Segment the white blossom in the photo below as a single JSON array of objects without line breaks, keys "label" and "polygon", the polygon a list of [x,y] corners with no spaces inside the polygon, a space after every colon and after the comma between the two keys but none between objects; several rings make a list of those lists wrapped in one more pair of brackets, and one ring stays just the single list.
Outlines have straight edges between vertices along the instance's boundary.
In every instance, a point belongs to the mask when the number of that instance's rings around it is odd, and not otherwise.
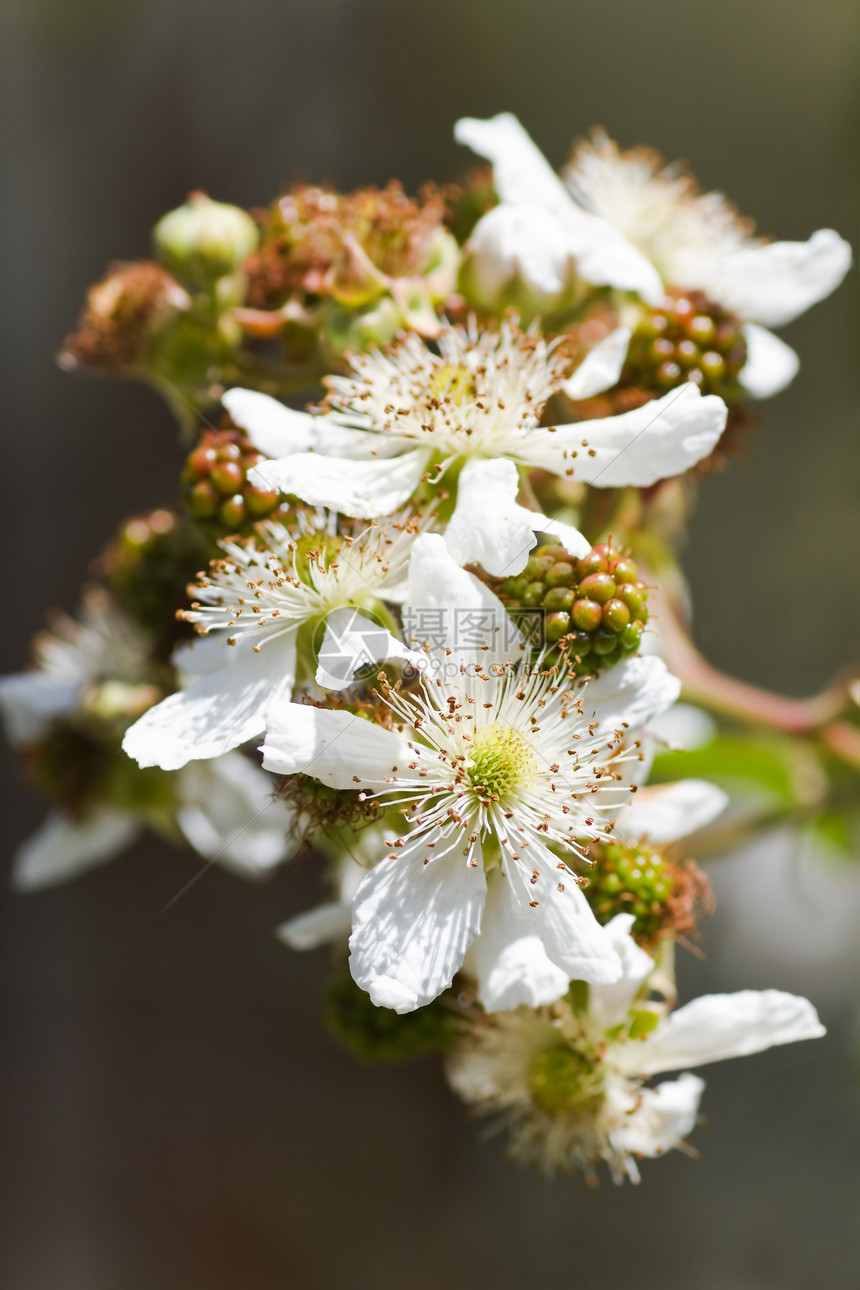
[{"label": "white blossom", "polygon": [[[753,397],[768,397],[786,386],[797,372],[798,356],[766,328],[784,325],[832,292],[843,279],[851,263],[851,247],[832,229],[817,230],[806,242],[772,242],[752,237],[749,222],[741,218],[720,193],[700,193],[692,179],[677,166],[665,166],[657,154],[645,148],[623,153],[600,131],[578,149],[560,180],[515,117],[506,112],[486,121],[466,119],[455,126],[455,137],[492,162],[501,204],[478,222],[470,247],[473,274],[498,281],[518,275],[550,306],[575,272],[587,282],[635,293],[648,304],[657,305],[667,286],[700,291],[741,318],[748,352],[740,380]],[[603,386],[597,373],[584,365],[570,392],[572,398],[586,398],[616,383],[627,351],[622,336],[630,330],[624,325],[608,342],[615,365],[604,363]],[[582,248],[572,249],[576,218],[593,220]],[[545,268],[550,246],[555,248],[555,263],[565,266],[553,275]],[[515,220],[518,237],[499,235]],[[574,392],[581,385],[588,393]]]},{"label": "white blossom", "polygon": [[[328,688],[348,685],[352,672],[335,676],[316,660],[328,616],[347,610],[347,621],[381,637],[387,648],[388,633],[363,613],[385,595],[397,595],[397,584],[403,581],[411,543],[422,524],[410,518],[369,525],[354,536],[336,534],[336,516],[320,513],[309,518],[299,515],[294,532],[275,522],[257,526],[261,537],[221,543],[224,553],[194,589],[197,598],[185,615],[206,638],[180,651],[175,661],[187,682],[180,690],[146,712],[127,732],[122,746],[140,765],[176,769],[193,760],[208,759],[237,747],[263,732],[271,705],[292,696],[303,627],[312,633],[306,669]],[[344,628],[344,613],[335,618],[335,626]]]},{"label": "white blossom", "polygon": [[689,1073],[651,1088],[644,1082],[651,1077],[822,1035],[824,1031],[810,1002],[774,989],[704,996],[667,1014],[665,1004],[651,997],[653,962],[631,939],[632,915],[618,914],[605,928],[624,968],[617,982],[592,985],[537,1011],[524,1007],[479,1019],[447,1061],[448,1080],[461,1097],[483,1113],[496,1114],[511,1131],[511,1154],[547,1175],[581,1169],[591,1179],[598,1164],[605,1160],[615,1181],[639,1181],[637,1157],[653,1157],[680,1146],[695,1125],[704,1081]]},{"label": "white blossom", "polygon": [[[639,756],[634,732],[677,698],[678,686],[658,660],[633,658],[596,680],[567,689],[551,673],[513,662],[519,641],[504,634],[505,610],[488,589],[454,563],[440,537],[425,534],[414,544],[404,622],[418,624],[413,645],[421,644],[421,625],[443,611],[449,615],[442,640],[427,643],[428,664],[417,692],[386,691],[395,724],[390,730],[343,711],[284,703],[271,711],[263,750],[265,767],[281,774],[308,774],[335,788],[359,790],[403,814],[402,836],[388,838],[388,852],[366,873],[352,906],[351,972],[375,1003],[406,1013],[428,1002],[448,986],[478,934],[494,941],[535,937],[556,974],[608,982],[618,975],[617,957],[595,919],[564,857],[581,856],[584,841],[611,833],[614,814],[626,804]],[[450,630],[458,614],[472,614],[471,634]]]},{"label": "white blossom", "polygon": [[[413,333],[390,348],[352,356],[350,375],[329,377],[329,413],[317,420],[351,433],[346,454],[324,432],[316,450],[295,450],[250,472],[254,481],[351,516],[382,517],[406,503],[423,483],[456,485],[459,471],[468,496],[458,494],[452,522],[458,531],[460,558],[477,558],[461,544],[464,531],[480,532],[496,503],[501,459],[526,470],[536,467],[580,483],[611,487],[633,484],[643,486],[682,472],[710,454],[726,425],[727,409],[723,401],[688,384],[647,405],[613,417],[550,427],[540,426],[540,414],[549,397],[564,385],[564,369],[557,347],[504,323],[498,331],[479,332],[445,325],[433,348]],[[498,571],[513,575],[524,567],[529,547],[522,542],[523,506],[507,515],[507,536],[497,524],[494,538],[482,542],[485,551],[500,541],[492,559]],[[250,430],[259,415],[262,428],[278,414],[260,404],[244,407],[244,426]],[[473,513],[476,498],[482,511]]]},{"label": "white blossom", "polygon": [[[13,859],[12,882],[20,890],[33,890],[69,880],[111,859],[131,845],[149,824],[170,837],[181,835],[199,854],[249,878],[262,876],[292,853],[288,836],[292,819],[283,804],[272,801],[272,778],[240,754],[229,754],[166,778],[157,808],[143,795],[135,806],[133,789],[123,806],[111,801],[109,783],[101,800],[99,784],[72,810],[53,809],[38,830],[20,846]],[[79,620],[59,614],[50,629],[36,637],[34,650],[37,666],[30,671],[0,679],[0,708],[11,743],[34,750],[51,736],[56,723],[82,723],[83,734],[93,726],[90,737],[98,740],[98,723],[102,712],[120,720],[150,704],[160,691],[147,681],[155,674],[147,637],[102,588],[94,587],[85,594]],[[103,756],[125,760],[125,754],[107,743]]]}]

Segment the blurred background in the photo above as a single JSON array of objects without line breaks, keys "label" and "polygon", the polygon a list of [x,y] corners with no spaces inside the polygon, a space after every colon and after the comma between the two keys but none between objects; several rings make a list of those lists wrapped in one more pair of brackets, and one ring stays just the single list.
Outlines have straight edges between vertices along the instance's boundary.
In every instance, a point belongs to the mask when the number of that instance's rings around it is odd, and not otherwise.
[{"label": "blurred background", "polygon": [[[705,930],[706,960],[681,955],[681,993],[774,986],[810,995],[830,1030],[827,1039],[708,1069],[698,1165],[680,1156],[645,1164],[640,1188],[541,1182],[505,1162],[502,1143],[466,1122],[433,1064],[365,1071],[328,1040],[317,1019],[326,955],[292,956],[271,935],[275,924],[316,899],[313,865],[299,863],[263,887],[249,887],[213,868],[165,913],[159,913],[200,864],[151,841],[75,884],[30,897],[3,896],[4,1184],[1,1285],[12,1290],[464,1290],[480,1282],[504,1290],[560,1285],[647,1290],[847,1290],[857,1285],[860,1124],[857,1013],[859,871],[777,835],[742,854],[709,863],[720,906]],[[563,160],[573,137],[600,123],[626,147],[642,142],[690,162],[704,186],[721,188],[770,235],[794,239],[831,225],[858,246],[860,10],[855,0],[690,2],[403,0],[3,0],[3,201],[2,222],[5,596],[1,671],[19,670],[47,605],[72,609],[89,560],[127,513],[172,501],[180,455],[169,410],[147,388],[64,376],[52,360],[90,285],[111,260],[146,257],[151,225],[195,187],[241,205],[263,204],[294,175],[344,187],[398,177],[411,192],[425,179],[455,179],[468,162],[451,137],[456,117],[513,110],[555,164]],[[804,695],[860,653],[857,270],[838,292],[783,333],[803,358],[792,389],[766,405],[764,428],[746,435],[746,456],[705,482],[685,557],[696,610],[696,640],[713,662],[750,680]],[[7,854],[38,824],[42,802],[22,784],[4,746]]]}]

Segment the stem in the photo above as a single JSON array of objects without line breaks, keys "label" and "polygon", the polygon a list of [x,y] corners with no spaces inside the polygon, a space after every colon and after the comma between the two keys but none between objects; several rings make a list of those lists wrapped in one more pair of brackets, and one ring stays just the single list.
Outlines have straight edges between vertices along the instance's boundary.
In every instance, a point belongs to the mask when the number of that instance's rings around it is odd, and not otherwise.
[{"label": "stem", "polygon": [[659,592],[654,592],[653,602],[658,612],[667,665],[682,681],[685,697],[714,712],[792,734],[818,734],[832,751],[860,768],[860,733],[846,723],[835,720],[842,712],[849,694],[849,682],[835,683],[817,695],[802,699],[795,699],[769,692],[726,675],[707,662],[693,645],[670,600]]}]

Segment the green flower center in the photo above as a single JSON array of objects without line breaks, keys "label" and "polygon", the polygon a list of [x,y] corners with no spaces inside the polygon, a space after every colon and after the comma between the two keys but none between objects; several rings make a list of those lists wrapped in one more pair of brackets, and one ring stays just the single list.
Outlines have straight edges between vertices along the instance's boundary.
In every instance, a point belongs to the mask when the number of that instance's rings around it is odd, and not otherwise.
[{"label": "green flower center", "polygon": [[554,1116],[573,1111],[594,1113],[603,1098],[602,1083],[599,1069],[588,1055],[560,1043],[541,1052],[533,1062],[529,1075],[529,1087],[535,1103],[542,1111]]},{"label": "green flower center", "polygon": [[430,394],[458,405],[476,398],[477,393],[474,375],[467,367],[452,363],[445,363],[434,374],[429,382],[428,389]]},{"label": "green flower center", "polygon": [[315,587],[314,574],[318,574],[321,565],[327,572],[336,561],[343,546],[343,537],[325,533],[313,532],[304,534],[296,540],[296,572],[301,581],[309,587]]},{"label": "green flower center", "polygon": [[537,769],[537,762],[533,749],[517,730],[503,722],[495,722],[476,733],[467,772],[469,781],[475,790],[489,798],[502,802],[532,777]]}]

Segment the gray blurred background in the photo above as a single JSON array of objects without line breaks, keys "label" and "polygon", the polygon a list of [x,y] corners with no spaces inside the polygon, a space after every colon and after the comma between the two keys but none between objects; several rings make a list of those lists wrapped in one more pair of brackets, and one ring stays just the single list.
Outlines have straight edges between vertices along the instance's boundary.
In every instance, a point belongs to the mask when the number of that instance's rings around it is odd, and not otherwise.
[{"label": "gray blurred background", "polygon": [[[316,899],[314,867],[306,861],[258,888],[211,870],[162,916],[158,911],[197,871],[196,861],[151,842],[68,888],[3,901],[4,1290],[450,1290],[636,1286],[637,1290],[847,1290],[858,1285],[859,1113],[856,1011],[858,888],[856,872],[778,838],[709,867],[722,904],[707,929],[705,962],[682,956],[681,992],[775,986],[810,994],[831,1030],[826,1040],[708,1069],[700,1164],[680,1156],[645,1164],[640,1188],[587,1190],[574,1180],[548,1186],[504,1162],[503,1144],[465,1121],[433,1065],[365,1071],[327,1040],[317,1018],[326,956],[292,957],[272,936],[273,925]],[[573,136],[601,123],[627,147],[642,141],[690,161],[704,186],[723,188],[767,233],[791,239],[831,225],[857,245],[860,15],[856,0],[601,1],[513,0],[313,0],[5,0],[2,7],[4,201],[2,235],[5,581],[2,671],[19,669],[48,604],[72,609],[87,562],[126,513],[172,500],[179,455],[169,412],[147,389],[61,375],[51,356],[74,320],[86,288],[112,259],[145,257],[154,220],[198,186],[221,200],[261,205],[295,173],[347,187],[399,177],[407,187],[455,177],[468,161],[450,134],[456,117],[514,110],[554,162],[562,162]],[[764,430],[746,436],[747,458],[706,482],[686,555],[700,644],[717,665],[799,695],[860,654],[857,270],[837,294],[784,332],[804,361],[793,389],[767,405]],[[3,777],[12,788],[2,830],[10,852],[39,822],[41,802],[21,785],[4,748]]]}]

